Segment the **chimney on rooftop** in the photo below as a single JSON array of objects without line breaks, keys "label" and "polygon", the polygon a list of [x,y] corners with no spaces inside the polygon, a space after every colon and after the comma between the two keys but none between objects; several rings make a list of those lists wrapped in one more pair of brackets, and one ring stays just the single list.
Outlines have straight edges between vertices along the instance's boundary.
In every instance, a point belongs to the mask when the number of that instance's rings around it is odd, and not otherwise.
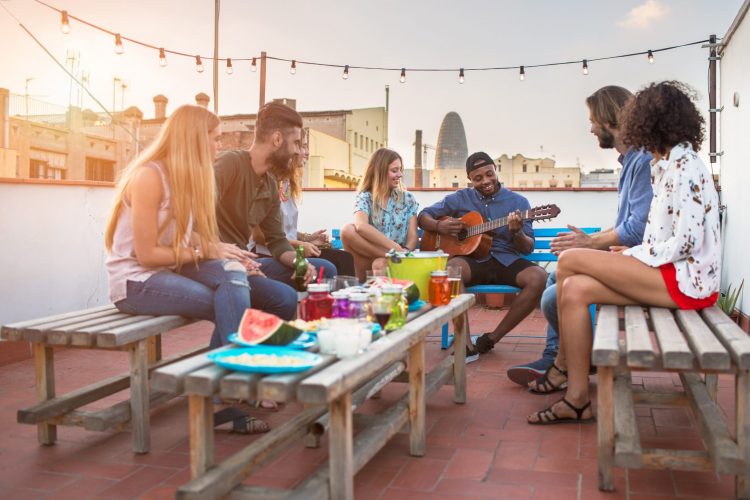
[{"label": "chimney on rooftop", "polygon": [[155,109],[155,119],[166,119],[166,111],[168,100],[168,98],[163,95],[159,94],[153,98]]},{"label": "chimney on rooftop", "polygon": [[206,94],[202,92],[195,96],[195,100],[197,105],[207,109],[210,101],[210,97]]},{"label": "chimney on rooftop", "polygon": [[422,130],[416,130],[415,143],[415,155],[414,178],[414,188],[423,188],[422,167],[423,169],[422,160],[422,155],[423,145],[422,134],[423,134]]}]

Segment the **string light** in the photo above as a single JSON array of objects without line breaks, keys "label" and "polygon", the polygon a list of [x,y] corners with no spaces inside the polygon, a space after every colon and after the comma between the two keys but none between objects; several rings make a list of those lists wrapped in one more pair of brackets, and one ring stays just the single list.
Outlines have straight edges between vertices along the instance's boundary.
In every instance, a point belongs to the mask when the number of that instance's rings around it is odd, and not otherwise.
[{"label": "string light", "polygon": [[525,80],[525,69],[523,65],[521,67],[520,65],[519,78],[521,81]]},{"label": "string light", "polygon": [[582,63],[582,72],[584,75],[588,75],[589,73],[589,71],[587,61],[585,58]]},{"label": "string light", "polygon": [[68,14],[66,10],[62,10],[61,13],[61,30],[63,34],[67,34],[71,31]]},{"label": "string light", "polygon": [[161,67],[165,67],[167,64],[167,62],[164,48],[159,48],[159,63]]},{"label": "string light", "polygon": [[296,60],[292,60],[291,63],[290,72],[292,75],[296,74]]},{"label": "string light", "polygon": [[204,72],[204,68],[200,55],[196,55],[195,57],[196,65],[196,69],[198,73],[200,73]]},{"label": "string light", "polygon": [[115,34],[115,48],[114,50],[117,55],[123,54],[124,50],[122,42],[121,36],[119,33]]},{"label": "string light", "polygon": [[349,65],[345,65],[345,67],[342,76],[343,79],[346,80],[349,78]]},{"label": "string light", "polygon": [[654,56],[652,50],[648,50],[648,56],[647,54],[648,62],[651,64],[653,64],[654,60]]},{"label": "string light", "polygon": [[400,81],[401,83],[405,83],[406,79],[406,72],[405,68],[402,68],[401,71],[400,77]]},{"label": "string light", "polygon": [[257,69],[256,56],[252,58],[251,67],[251,71],[256,73]]},{"label": "string light", "polygon": [[465,80],[464,73],[464,68],[460,68],[459,78],[458,80],[460,84],[463,84]]},{"label": "string light", "polygon": [[227,58],[226,65],[226,73],[230,75],[233,74],[233,69],[232,62],[231,58]]}]

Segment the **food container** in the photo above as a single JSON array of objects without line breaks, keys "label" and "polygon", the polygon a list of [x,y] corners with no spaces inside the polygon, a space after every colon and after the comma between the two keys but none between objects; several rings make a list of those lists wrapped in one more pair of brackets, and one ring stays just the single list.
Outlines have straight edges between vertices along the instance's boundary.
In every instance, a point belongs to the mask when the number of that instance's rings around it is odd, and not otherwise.
[{"label": "food container", "polygon": [[388,261],[388,268],[391,277],[398,279],[413,281],[417,286],[420,292],[420,297],[425,298],[429,297],[429,288],[430,272],[437,270],[445,270],[447,265],[448,255],[442,251],[430,252],[423,252],[418,251],[407,253],[395,253],[389,256]]}]

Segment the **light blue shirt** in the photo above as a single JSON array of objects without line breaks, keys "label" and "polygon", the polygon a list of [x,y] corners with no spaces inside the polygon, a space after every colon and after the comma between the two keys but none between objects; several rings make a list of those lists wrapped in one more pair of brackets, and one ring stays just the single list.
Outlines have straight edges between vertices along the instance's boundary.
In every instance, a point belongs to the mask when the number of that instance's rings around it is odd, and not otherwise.
[{"label": "light blue shirt", "polygon": [[406,245],[409,225],[409,220],[418,213],[418,204],[413,195],[407,191],[398,191],[394,190],[388,200],[387,207],[383,210],[373,211],[372,193],[368,191],[358,193],[355,200],[354,213],[361,211],[368,215],[368,222],[388,238],[401,246]]},{"label": "light blue shirt", "polygon": [[623,167],[620,175],[618,187],[618,211],[614,229],[622,245],[633,247],[642,243],[650,206],[653,195],[651,183],[651,154],[642,150],[631,148],[618,158]]}]

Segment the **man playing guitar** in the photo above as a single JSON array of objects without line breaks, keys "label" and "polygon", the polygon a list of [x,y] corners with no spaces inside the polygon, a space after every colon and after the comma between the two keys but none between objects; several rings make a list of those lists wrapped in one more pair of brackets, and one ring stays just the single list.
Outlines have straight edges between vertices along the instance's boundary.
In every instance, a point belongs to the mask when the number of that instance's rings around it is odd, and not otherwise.
[{"label": "man playing guitar", "polygon": [[[461,189],[448,195],[444,199],[421,211],[418,217],[418,223],[424,230],[454,238],[466,227],[465,223],[456,219],[471,211],[479,212],[487,222],[508,216],[508,224],[492,231],[492,243],[489,255],[485,257],[456,256],[449,260],[449,264],[460,265],[462,280],[465,286],[484,284],[500,284],[516,286],[521,289],[507,313],[492,332],[485,333],[476,340],[476,349],[481,354],[488,352],[500,340],[539,305],[541,295],[545,287],[547,273],[540,267],[521,256],[534,250],[534,239],[531,221],[522,222],[521,210],[530,210],[530,204],[526,198],[500,186],[496,173],[496,164],[485,151],[471,154],[466,162],[467,175],[473,187]],[[472,354],[467,345],[467,354]]]}]

